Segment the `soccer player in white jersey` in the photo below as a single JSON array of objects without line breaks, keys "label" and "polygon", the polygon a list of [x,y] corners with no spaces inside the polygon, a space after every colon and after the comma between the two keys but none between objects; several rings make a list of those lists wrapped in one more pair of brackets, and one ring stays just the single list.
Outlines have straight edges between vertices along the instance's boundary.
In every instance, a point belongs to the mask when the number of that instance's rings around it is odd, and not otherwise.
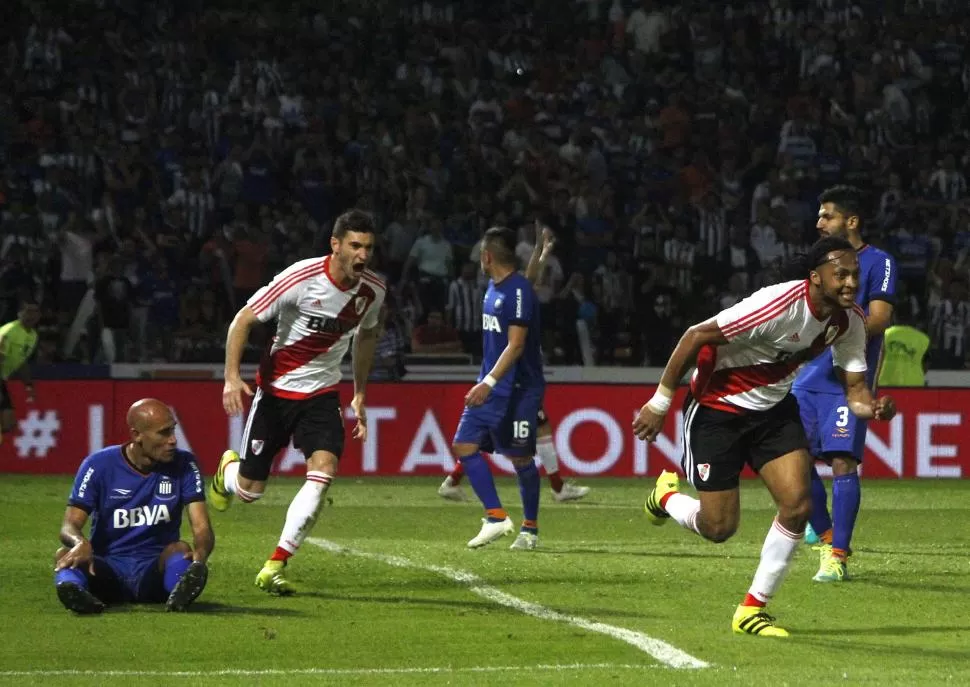
[{"label": "soccer player in white jersey", "polygon": [[374,224],[369,214],[353,209],[337,217],[330,241],[331,255],[299,261],[277,275],[272,282],[255,293],[234,318],[227,336],[223,405],[229,416],[242,412],[242,394],[254,395],[241,378],[239,361],[253,324],[277,319],[277,331],[261,362],[255,392],[238,453],[225,451],[207,494],[214,509],[226,511],[234,494],[247,504],[262,497],[275,455],[292,441],[307,459],[306,481],[290,504],[278,545],[256,577],[256,586],[272,594],[291,595],[296,589],[282,574],[289,558],[294,555],[315,524],[337,470],[344,443],[344,423],[337,387],[341,379],[340,364],[353,339],[354,395],[350,404],[357,419],[354,437],[362,441],[366,438],[365,392],[379,333],[380,313],[387,289],[383,280],[367,268],[374,246]]},{"label": "soccer player in white jersey", "polygon": [[844,388],[849,410],[860,419],[890,420],[896,411],[889,397],[874,399],[866,380],[866,327],[864,314],[855,302],[860,273],[858,256],[851,243],[840,237],[824,237],[814,244],[804,258],[804,280],[791,281],[764,288],[712,318],[688,329],[671,354],[654,397],[643,406],[633,426],[638,438],[653,441],[661,429],[677,384],[691,365],[697,363],[684,408],[683,470],[700,497],[696,499],[680,493],[678,475],[664,470],[644,505],[651,522],[660,525],[670,518],[712,542],[724,542],[736,532],[740,516],[739,475],[746,463],[759,473],[779,509],[766,538],[752,585],[732,618],[733,632],[772,637],[789,636],[766,612],[766,606],[783,579],[802,536],[812,508],[809,475],[812,463],[798,405],[790,391],[799,367],[831,346],[838,376]]}]

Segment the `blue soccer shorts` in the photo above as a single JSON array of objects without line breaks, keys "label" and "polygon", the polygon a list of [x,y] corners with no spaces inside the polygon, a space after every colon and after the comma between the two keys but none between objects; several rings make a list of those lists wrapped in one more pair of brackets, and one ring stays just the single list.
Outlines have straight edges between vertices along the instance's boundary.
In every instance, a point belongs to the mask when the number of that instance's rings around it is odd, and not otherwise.
[{"label": "blue soccer shorts", "polygon": [[163,584],[163,574],[159,569],[159,555],[135,557],[119,556],[94,556],[95,573],[93,576],[84,568],[91,593],[106,603],[163,603],[168,597]]},{"label": "blue soccer shorts", "polygon": [[474,444],[486,452],[496,452],[513,457],[532,457],[536,450],[536,435],[539,411],[542,405],[543,389],[515,389],[511,396],[490,395],[484,404],[474,407],[465,407],[452,443]]},{"label": "blue soccer shorts", "polygon": [[824,459],[835,454],[848,454],[861,463],[863,457],[867,428],[867,422],[859,419],[849,410],[844,395],[806,391],[802,390],[793,392],[798,402],[801,418],[809,444],[810,453],[817,459]]}]

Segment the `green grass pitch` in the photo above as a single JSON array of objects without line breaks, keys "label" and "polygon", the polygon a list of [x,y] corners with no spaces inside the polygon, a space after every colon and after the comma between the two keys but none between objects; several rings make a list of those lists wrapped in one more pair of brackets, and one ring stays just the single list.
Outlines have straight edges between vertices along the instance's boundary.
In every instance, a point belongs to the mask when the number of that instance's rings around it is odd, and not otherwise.
[{"label": "green grass pitch", "polygon": [[[970,684],[970,481],[866,481],[848,582],[836,586],[812,583],[818,554],[803,546],[771,609],[793,637],[779,641],[731,634],[729,619],[749,584],[773,512],[767,492],[757,481],[744,484],[742,528],[728,544],[712,545],[670,523],[655,529],[644,519],[640,504],[652,481],[592,480],[589,499],[575,504],[554,504],[544,483],[539,552],[510,552],[511,537],[478,551],[467,550],[464,543],[478,531],[480,512],[475,505],[443,502],[436,494],[437,479],[338,479],[313,536],[326,541],[304,545],[288,570],[302,593],[290,598],[269,598],[253,586],[254,575],[275,545],[288,503],[300,482],[274,479],[263,501],[212,514],[218,540],[207,588],[189,614],[168,614],[159,608],[140,606],[111,609],[101,617],[74,617],[59,606],[52,587],[52,556],[70,479],[3,475],[0,479],[0,684],[91,685],[223,684],[456,685],[645,685],[911,685]],[[661,640],[711,667],[691,670],[672,669],[632,644],[588,628],[596,622]],[[520,515],[515,481],[502,477],[498,487],[514,518]],[[328,541],[346,549],[340,554],[326,548]],[[539,618],[522,613],[522,608],[538,609]],[[583,620],[587,626],[561,621],[565,617]]]}]

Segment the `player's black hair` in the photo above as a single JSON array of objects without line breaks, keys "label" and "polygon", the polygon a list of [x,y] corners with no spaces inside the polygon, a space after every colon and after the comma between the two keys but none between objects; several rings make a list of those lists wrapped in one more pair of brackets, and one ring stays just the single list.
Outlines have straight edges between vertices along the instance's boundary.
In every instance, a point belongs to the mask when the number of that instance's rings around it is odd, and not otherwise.
[{"label": "player's black hair", "polygon": [[515,232],[509,228],[505,227],[491,227],[485,232],[483,240],[483,250],[486,248],[496,261],[507,266],[515,267],[516,261],[515,249],[517,238]]},{"label": "player's black hair", "polygon": [[859,188],[849,185],[837,185],[825,189],[818,198],[820,204],[830,203],[834,205],[837,211],[847,217],[856,216],[861,225],[865,212],[865,195]]},{"label": "player's black hair", "polygon": [[367,212],[357,209],[351,209],[339,216],[335,222],[332,233],[332,237],[341,241],[349,231],[364,233],[376,233],[375,224],[372,216]]},{"label": "player's black hair", "polygon": [[851,243],[844,238],[833,236],[825,236],[814,243],[806,252],[797,254],[786,263],[782,270],[784,278],[791,280],[804,279],[809,277],[810,273],[826,262],[830,253],[841,251],[856,251]]}]

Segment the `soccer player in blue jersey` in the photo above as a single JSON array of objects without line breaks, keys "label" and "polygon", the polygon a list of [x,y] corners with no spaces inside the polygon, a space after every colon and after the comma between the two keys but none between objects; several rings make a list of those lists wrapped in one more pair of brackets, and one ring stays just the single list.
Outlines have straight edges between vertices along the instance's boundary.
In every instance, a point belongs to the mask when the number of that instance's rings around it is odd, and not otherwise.
[{"label": "soccer player in blue jersey", "polygon": [[[58,598],[65,607],[79,614],[101,613],[107,603],[165,603],[169,611],[183,611],[204,589],[208,575],[207,562],[216,541],[208,517],[202,476],[193,455],[176,447],[175,420],[170,408],[156,399],[143,399],[130,406],[127,417],[131,441],[95,452],[83,461],[77,473],[60,532],[62,545],[55,557],[55,581]],[[195,546],[179,540],[183,508],[187,509]],[[83,530],[90,516],[91,522],[90,537],[84,537]]]},{"label": "soccer player in blue jersey", "polygon": [[[801,369],[793,388],[813,457],[831,465],[833,471],[832,514],[828,511],[826,489],[813,465],[811,479],[813,507],[810,526],[820,539],[820,567],[813,579],[819,582],[843,581],[846,576],[846,563],[861,498],[858,468],[863,456],[867,425],[850,412],[841,386],[836,377],[831,351],[827,351]],[[855,301],[867,314],[867,384],[873,390],[878,376],[884,331],[891,325],[896,287],[896,266],[893,256],[865,243],[861,236],[862,193],[855,187],[840,185],[825,190],[819,197],[820,206],[817,227],[822,236],[837,236],[847,239],[857,251],[860,269],[860,282]]]},{"label": "soccer player in blue jersey", "polygon": [[514,527],[498,496],[490,468],[481,453],[483,445],[503,454],[515,465],[524,511],[522,528],[511,549],[534,550],[538,543],[538,517],[540,477],[534,460],[538,414],[545,388],[540,341],[540,316],[537,298],[529,280],[517,271],[515,251],[516,235],[510,229],[494,227],[487,230],[483,239],[480,262],[483,272],[490,278],[483,304],[483,359],[478,382],[465,396],[465,407],[453,440],[453,452],[462,463],[470,484],[487,511],[480,532],[466,544],[471,548],[484,546],[512,532]]}]

